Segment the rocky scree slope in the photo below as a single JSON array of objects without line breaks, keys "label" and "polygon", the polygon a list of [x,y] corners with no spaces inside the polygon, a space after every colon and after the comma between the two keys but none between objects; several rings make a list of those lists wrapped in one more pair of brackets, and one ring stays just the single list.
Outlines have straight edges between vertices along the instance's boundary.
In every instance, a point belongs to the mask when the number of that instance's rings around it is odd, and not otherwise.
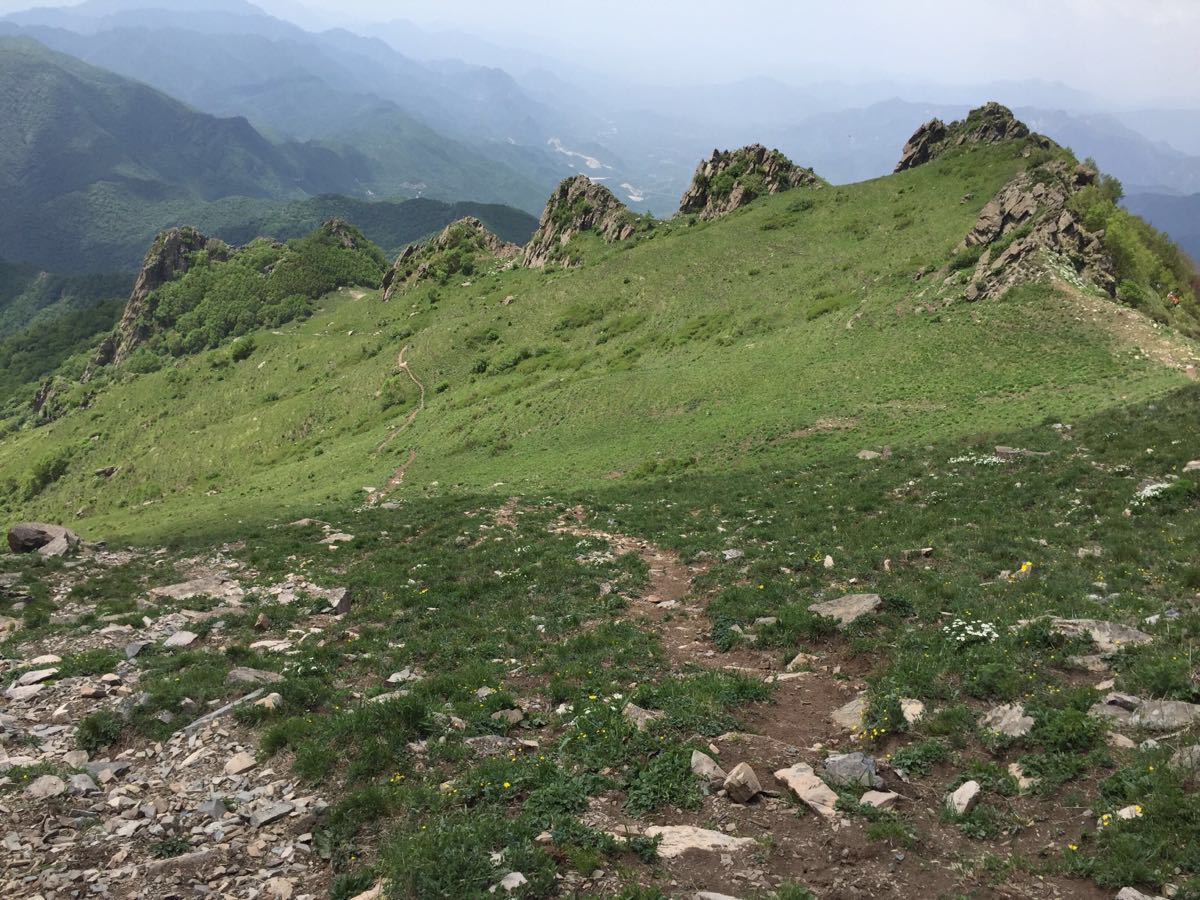
[{"label": "rocky scree slope", "polygon": [[478,218],[466,217],[449,225],[428,243],[411,245],[404,250],[386,274],[381,288],[384,302],[390,301],[395,295],[424,280],[433,280],[443,283],[450,277],[458,274],[469,276],[481,271],[488,265],[511,264],[524,252],[520,246],[503,240],[494,234]]},{"label": "rocky scree slope", "polygon": [[823,183],[812,170],[799,167],[778,150],[769,150],[758,143],[733,151],[714,150],[711,158],[700,163],[689,187],[682,198],[679,210],[681,215],[698,215],[703,221],[719,218],[744,206],[759,197],[803,186],[816,186]]}]

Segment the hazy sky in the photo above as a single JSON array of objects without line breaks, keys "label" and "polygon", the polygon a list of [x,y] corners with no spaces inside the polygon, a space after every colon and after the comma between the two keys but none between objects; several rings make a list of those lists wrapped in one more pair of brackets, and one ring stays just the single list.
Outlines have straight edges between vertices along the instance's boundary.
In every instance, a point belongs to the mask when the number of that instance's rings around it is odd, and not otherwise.
[{"label": "hazy sky", "polygon": [[[529,47],[594,68],[616,68],[632,76],[667,82],[683,80],[732,80],[761,73],[793,80],[834,79],[864,82],[878,79],[964,83],[1033,78],[1060,81],[1116,101],[1143,103],[1157,99],[1200,104],[1200,0],[739,0],[556,0],[258,0],[260,6],[293,19],[303,7],[326,24],[354,24],[399,18],[441,28],[461,28],[503,44]],[[0,9],[62,3],[0,0]]]}]

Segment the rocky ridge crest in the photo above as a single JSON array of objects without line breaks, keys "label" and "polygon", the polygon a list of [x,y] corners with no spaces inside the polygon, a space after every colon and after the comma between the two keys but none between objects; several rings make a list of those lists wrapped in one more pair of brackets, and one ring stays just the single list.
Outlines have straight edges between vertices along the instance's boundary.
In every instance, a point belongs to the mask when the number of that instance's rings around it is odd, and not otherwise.
[{"label": "rocky ridge crest", "polygon": [[479,270],[481,263],[493,262],[510,263],[522,254],[522,248],[495,235],[477,218],[466,217],[449,225],[440,233],[426,243],[411,245],[404,250],[386,274],[382,283],[383,299],[386,302],[418,282],[431,279],[442,279],[461,272],[468,275]]},{"label": "rocky ridge crest", "polygon": [[994,144],[1033,137],[1040,146],[1048,148],[1055,146],[1050,139],[1033,133],[1027,126],[1016,118],[1010,109],[996,102],[989,102],[982,107],[972,110],[964,120],[947,124],[936,118],[922,125],[905,144],[900,161],[895,169],[897,173],[923,165],[937,158],[953,147],[975,144]]},{"label": "rocky ridge crest", "polygon": [[978,247],[983,248],[965,293],[968,300],[998,297],[1016,284],[1038,280],[1046,274],[1048,261],[1059,261],[1058,274],[1076,278],[1094,285],[1110,295],[1115,295],[1117,281],[1114,266],[1102,243],[1102,234],[1090,232],[1069,208],[1069,200],[1075,192],[1094,183],[1098,173],[1086,166],[1057,161],[1017,175],[984,207],[976,223],[960,247],[959,253]]},{"label": "rocky ridge crest", "polygon": [[595,233],[608,243],[626,240],[637,232],[637,218],[607,187],[593,182],[585,175],[578,175],[562,182],[551,196],[540,219],[539,227],[525,249],[521,264],[527,268],[543,268],[552,262],[566,266],[578,265],[578,260],[571,256],[567,246],[576,235],[586,232]]},{"label": "rocky ridge crest", "polygon": [[775,194],[797,187],[820,185],[821,181],[812,170],[799,167],[778,150],[769,150],[758,143],[732,151],[714,151],[709,159],[700,163],[687,190],[681,199],[680,215],[698,214],[703,221],[720,218],[764,195]]}]

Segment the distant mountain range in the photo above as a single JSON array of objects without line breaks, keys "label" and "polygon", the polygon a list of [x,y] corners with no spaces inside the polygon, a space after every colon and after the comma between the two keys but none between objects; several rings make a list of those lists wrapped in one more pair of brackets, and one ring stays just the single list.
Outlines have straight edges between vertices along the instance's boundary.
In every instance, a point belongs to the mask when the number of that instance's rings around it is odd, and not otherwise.
[{"label": "distant mountain range", "polygon": [[[235,226],[230,210],[260,222],[277,216],[272,204],[332,193],[363,200],[422,197],[505,204],[535,215],[555,183],[580,171],[607,185],[635,210],[672,214],[698,160],[716,148],[769,142],[837,184],[873,178],[892,171],[898,146],[926,119],[959,117],[988,94],[1012,105],[1027,122],[1123,180],[1130,196],[1200,193],[1200,112],[1154,110],[1101,114],[1097,98],[1062,85],[1026,82],[978,86],[896,85],[909,99],[883,100],[888,84],[793,86],[767,77],[722,84],[717,72],[688,87],[657,87],[632,83],[616,72],[594,73],[548,55],[522,53],[461,32],[432,32],[401,20],[379,25],[367,37],[341,28],[312,33],[241,0],[89,0],[77,6],[28,10],[0,19],[0,34],[22,36],[126,79],[130,96],[151,87],[180,103],[155,94],[152,113],[134,116],[132,132],[170,121],[157,140],[159,159],[138,153],[97,154],[91,138],[83,159],[48,133],[91,133],[96,122],[42,124],[79,107],[70,90],[32,98],[19,66],[29,65],[30,45],[1,68],[14,80],[51,156],[21,175],[21,209],[38,204],[25,235],[1,236],[0,252],[11,257],[107,268],[119,248],[140,247],[152,226],[175,224],[185,215],[219,233]],[[62,190],[58,173],[80,164],[71,190]],[[0,150],[16,134],[13,122],[0,122]],[[39,251],[55,237],[73,252]],[[83,79],[75,69],[75,82],[104,81],[96,70]],[[244,198],[258,199],[265,204],[250,214]],[[60,70],[72,71],[63,57],[49,57]],[[121,233],[136,221],[136,237]],[[1163,205],[1150,204],[1152,222]]]},{"label": "distant mountain range", "polygon": [[[347,209],[353,200],[312,202],[315,195],[369,196],[374,174],[372,162],[360,152],[308,142],[270,142],[243,118],[219,118],[196,111],[151,88],[51,51],[29,39],[0,38],[0,198],[9,214],[0,219],[0,253],[7,258],[63,272],[132,270],[155,232],[187,220],[234,240],[260,233],[290,236],[312,229],[314,208]],[[360,220],[392,219],[375,236],[385,247],[395,247],[446,225],[452,206],[434,203],[439,213],[431,216],[429,206],[401,212],[401,203],[382,206],[372,215],[356,208]],[[453,145],[432,137],[425,146],[429,167],[461,173],[490,166],[467,152],[456,158]],[[515,210],[489,211],[472,204],[452,212],[477,215],[517,238],[534,230],[534,218]],[[469,196],[475,189],[465,182],[450,195]]]}]

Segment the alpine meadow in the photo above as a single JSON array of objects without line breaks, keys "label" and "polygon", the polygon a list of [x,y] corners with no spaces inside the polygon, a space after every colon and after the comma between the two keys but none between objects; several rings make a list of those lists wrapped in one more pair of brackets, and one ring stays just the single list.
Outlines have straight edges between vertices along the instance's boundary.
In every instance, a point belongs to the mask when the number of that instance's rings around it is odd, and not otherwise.
[{"label": "alpine meadow", "polygon": [[[239,0],[93,0],[0,16],[0,395],[0,497],[10,553],[0,554],[0,894],[7,898],[564,898],[779,900],[878,897],[1200,899],[1200,275],[1189,254],[1190,98],[1105,101],[1107,86],[1043,81],[1034,50],[1015,56],[968,108],[948,53],[936,82],[900,65],[887,78],[768,80],[770,38],[727,104],[717,71],[599,76],[566,37],[535,52],[472,6],[452,14],[420,1],[406,22],[368,3],[252,6]],[[926,101],[879,169],[877,139],[845,138],[836,171],[766,143],[806,122],[810,141],[842,142],[840,126]],[[785,32],[796,19],[774,0],[757,1]],[[532,24],[534,4],[516,3],[509,17]],[[1022,36],[1039,26],[1014,7]]]}]

